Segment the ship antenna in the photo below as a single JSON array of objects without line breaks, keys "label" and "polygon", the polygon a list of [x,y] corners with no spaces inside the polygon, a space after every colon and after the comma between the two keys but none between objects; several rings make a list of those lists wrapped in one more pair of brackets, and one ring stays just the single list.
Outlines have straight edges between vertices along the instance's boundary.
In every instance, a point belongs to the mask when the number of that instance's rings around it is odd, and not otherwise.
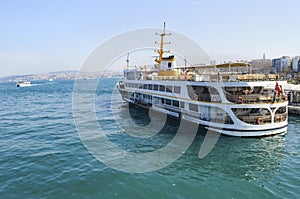
[{"label": "ship antenna", "polygon": [[160,69],[160,65],[162,60],[163,54],[164,53],[169,52],[171,51],[164,51],[163,49],[163,45],[166,44],[170,44],[170,42],[164,42],[164,36],[169,36],[172,34],[170,33],[166,33],[165,30],[166,24],[164,21],[163,33],[160,34],[156,32],[156,35],[161,37],[160,42],[155,42],[155,43],[160,45],[160,48],[154,51],[157,52],[159,55],[159,57],[155,60],[158,64],[158,69]]},{"label": "ship antenna", "polygon": [[126,63],[126,70],[130,69],[129,68],[129,53],[127,54]]}]

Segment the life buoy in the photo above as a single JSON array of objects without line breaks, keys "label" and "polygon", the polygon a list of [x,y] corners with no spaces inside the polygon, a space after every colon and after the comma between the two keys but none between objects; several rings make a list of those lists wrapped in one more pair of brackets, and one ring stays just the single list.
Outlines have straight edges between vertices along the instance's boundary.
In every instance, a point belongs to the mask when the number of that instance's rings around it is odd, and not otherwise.
[{"label": "life buoy", "polygon": [[237,100],[238,105],[239,104],[243,103],[244,100],[242,96],[239,96]]},{"label": "life buoy", "polygon": [[258,118],[257,121],[258,124],[263,124],[263,119],[262,118]]},{"label": "life buoy", "polygon": [[280,120],[282,123],[285,119],[283,115],[280,116]]}]

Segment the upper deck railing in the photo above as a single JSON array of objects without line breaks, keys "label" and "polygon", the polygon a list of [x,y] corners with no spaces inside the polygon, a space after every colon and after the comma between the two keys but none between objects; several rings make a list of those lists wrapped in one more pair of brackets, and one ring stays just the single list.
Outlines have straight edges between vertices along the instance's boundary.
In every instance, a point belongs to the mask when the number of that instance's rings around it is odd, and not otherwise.
[{"label": "upper deck railing", "polygon": [[131,80],[172,80],[185,81],[220,82],[226,82],[249,81],[254,81],[279,80],[279,74],[270,74],[252,73],[251,65],[247,63],[241,63],[230,63],[215,65],[207,65],[183,66],[179,66],[165,70],[160,70],[156,65],[152,66],[145,66],[138,68],[140,69],[135,68],[131,70],[124,71],[124,75]]},{"label": "upper deck railing", "polygon": [[136,73],[134,74],[130,74],[124,75],[130,80],[166,80],[187,81],[208,82],[235,82],[244,81],[248,82],[257,81],[273,81],[279,79],[279,75],[275,74],[239,74],[229,73],[207,74],[177,74],[173,72],[175,71],[170,71],[171,72],[167,73],[169,71],[163,71],[166,73],[164,74],[153,73],[142,71],[136,71]]}]

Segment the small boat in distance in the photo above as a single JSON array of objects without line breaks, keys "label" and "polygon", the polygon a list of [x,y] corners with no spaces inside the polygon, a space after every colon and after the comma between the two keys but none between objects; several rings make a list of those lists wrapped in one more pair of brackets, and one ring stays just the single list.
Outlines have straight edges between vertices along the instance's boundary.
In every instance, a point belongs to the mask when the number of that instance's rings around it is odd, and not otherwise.
[{"label": "small boat in distance", "polygon": [[16,81],[16,86],[19,87],[24,87],[31,86],[31,85],[30,81],[18,81],[17,83]]}]

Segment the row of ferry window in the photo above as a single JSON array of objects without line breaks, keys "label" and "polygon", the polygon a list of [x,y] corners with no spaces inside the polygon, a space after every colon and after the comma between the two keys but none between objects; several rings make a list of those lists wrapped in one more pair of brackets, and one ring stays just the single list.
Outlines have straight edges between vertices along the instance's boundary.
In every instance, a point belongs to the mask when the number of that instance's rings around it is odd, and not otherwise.
[{"label": "row of ferry window", "polygon": [[[161,104],[163,104],[167,105],[172,106],[183,109],[185,108],[185,102],[180,101],[176,100],[173,100],[165,98],[153,97],[153,104],[159,103],[159,99],[161,102]],[[199,106],[196,104],[188,103],[189,110],[191,111],[198,112],[199,110]],[[140,93],[136,93],[137,96],[142,96],[143,100],[144,99],[152,100],[152,95],[142,94]],[[133,96],[132,93],[130,93],[128,92],[129,95]]]},{"label": "row of ferry window", "polygon": [[180,102],[177,100],[173,100],[161,98],[161,104],[164,104],[172,106],[179,108],[179,107],[183,109],[184,109],[184,102]]},{"label": "row of ferry window", "polygon": [[146,84],[130,83],[125,83],[125,86],[128,87],[142,89],[147,90],[151,90],[163,92],[166,92],[180,94],[181,92],[181,87],[179,86],[174,86],[166,85],[168,86],[163,85],[151,84]]},{"label": "row of ferry window", "polygon": [[[201,120],[209,121],[213,120],[213,122],[228,124],[234,124],[234,123],[230,117],[224,112],[225,113],[219,112],[217,112],[211,115],[210,113],[205,114],[205,112],[201,117],[201,112],[199,116]],[[165,99],[161,98],[161,103],[176,107],[180,107],[180,108],[184,109],[185,104],[186,103],[175,100]],[[199,113],[199,106],[196,104],[188,103],[189,110],[195,112]],[[216,111],[218,109],[217,107]]]},{"label": "row of ferry window", "polygon": [[[154,97],[153,99],[154,101],[153,100],[154,105],[156,100],[156,103],[158,103],[160,98],[161,104],[163,104],[179,108],[184,109],[185,107],[185,103],[181,101],[168,99],[166,98],[162,98]],[[196,104],[189,103],[188,106],[190,111],[198,112],[199,110],[199,106]],[[145,99],[152,100],[152,96],[151,95],[143,94],[139,94],[137,95],[142,95],[143,99]]]},{"label": "row of ferry window", "polygon": [[[155,100],[157,103],[159,99],[161,100],[161,104],[163,104],[167,105],[172,106],[183,109],[185,108],[185,103],[181,101],[168,99],[167,98],[163,98],[153,97],[153,102],[155,105]],[[190,111],[199,112],[199,106],[197,104],[189,103],[188,102],[188,107]],[[143,99],[145,99],[152,100],[152,95],[142,94],[138,93],[137,95],[142,95]]]},{"label": "row of ferry window", "polygon": [[[153,104],[158,103],[160,98],[161,104],[163,104],[179,108],[184,109],[185,107],[185,102],[180,101],[176,100],[172,100],[170,99],[164,98],[152,97],[153,96],[151,95],[137,93],[136,95],[142,95],[143,100],[144,99],[147,99],[152,101],[152,98],[153,98]],[[188,109],[191,111],[195,112],[199,112],[199,106],[197,104],[189,103],[188,104]],[[128,94],[130,94],[129,92]]]},{"label": "row of ferry window", "polygon": [[[173,100],[165,98],[153,97],[152,95],[138,93],[134,94],[139,97],[139,96],[143,98],[143,99],[152,100],[154,101],[151,103],[155,104],[159,103],[159,99],[161,104],[172,106],[183,109],[185,108],[185,102],[180,101],[176,100]],[[189,110],[193,111],[198,112],[198,105],[196,104],[188,103]],[[128,93],[132,98],[133,94],[129,92]]]},{"label": "row of ferry window", "polygon": [[[185,103],[180,101],[167,99],[161,98],[161,104],[164,104],[176,107],[183,109],[185,108]],[[199,111],[198,108],[199,108],[197,104],[188,103],[189,107],[188,105],[190,111],[198,112]]]}]

